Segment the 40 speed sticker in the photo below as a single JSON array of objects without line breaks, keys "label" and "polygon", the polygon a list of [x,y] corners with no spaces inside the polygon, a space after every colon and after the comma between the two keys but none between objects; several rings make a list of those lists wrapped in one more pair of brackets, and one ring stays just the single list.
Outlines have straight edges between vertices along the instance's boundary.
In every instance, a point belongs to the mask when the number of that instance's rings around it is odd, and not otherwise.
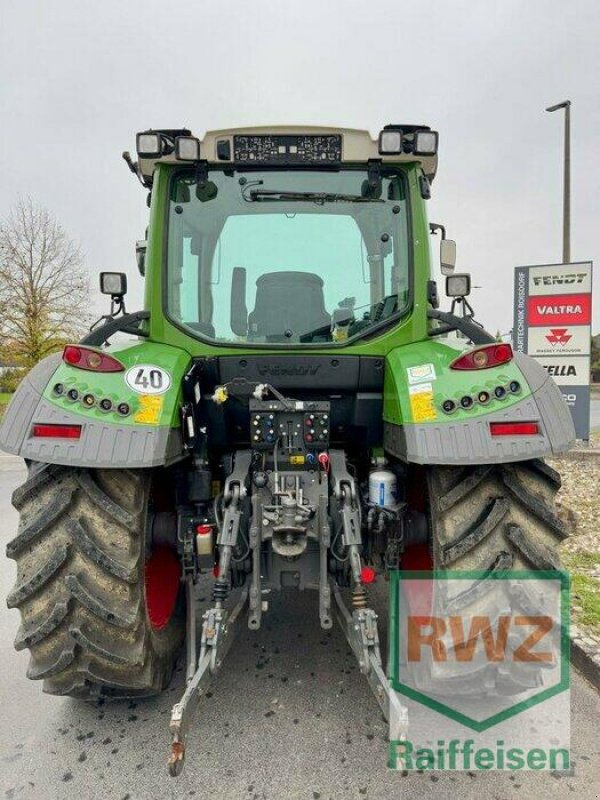
[{"label": "40 speed sticker", "polygon": [[162,394],[168,390],[171,384],[171,376],[167,371],[157,366],[144,364],[140,364],[130,368],[125,375],[126,384],[137,394],[150,395],[157,395]]}]

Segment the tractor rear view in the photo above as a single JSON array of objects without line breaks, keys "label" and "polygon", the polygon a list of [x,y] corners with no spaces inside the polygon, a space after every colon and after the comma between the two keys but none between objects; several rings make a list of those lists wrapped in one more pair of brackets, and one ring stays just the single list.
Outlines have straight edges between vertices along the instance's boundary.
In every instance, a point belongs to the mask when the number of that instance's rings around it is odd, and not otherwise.
[{"label": "tractor rear view", "polygon": [[[438,134],[423,125],[387,125],[376,140],[359,130],[286,127],[215,131],[198,140],[187,130],[150,130],[137,135],[137,160],[123,156],[148,193],[150,216],[146,239],[137,244],[138,267],[145,280],[145,309],[128,314],[124,302],[126,279],[121,273],[101,273],[101,289],[112,298],[111,312],[84,338],[38,364],[21,383],[0,429],[0,446],[25,458],[29,477],[13,496],[21,524],[6,553],[17,562],[17,580],[7,602],[22,614],[15,647],[30,649],[29,678],[42,680],[48,693],[80,697],[153,695],[167,688],[184,642],[186,646],[186,688],[172,712],[169,770],[175,776],[183,766],[186,732],[196,700],[220,666],[240,624],[258,631],[268,613],[268,594],[285,587],[317,591],[316,625],[329,629],[336,615],[382,710],[406,725],[406,715],[382,667],[376,618],[367,593],[376,575],[413,564],[429,570],[483,571],[496,577],[515,569],[550,569],[558,566],[557,544],[567,534],[553,507],[560,477],[541,459],[567,450],[575,439],[570,414],[555,383],[539,365],[490,336],[475,320],[468,301],[469,275],[454,273],[454,248],[441,225],[427,223],[426,208],[437,166]],[[490,664],[463,689],[507,693],[522,692],[524,675]],[[451,311],[441,311],[430,259],[430,237],[437,232]],[[214,572],[212,599],[197,636],[195,584],[201,571]],[[481,608],[481,592],[461,599],[462,609]],[[423,673],[418,681],[435,690],[437,676]]]}]

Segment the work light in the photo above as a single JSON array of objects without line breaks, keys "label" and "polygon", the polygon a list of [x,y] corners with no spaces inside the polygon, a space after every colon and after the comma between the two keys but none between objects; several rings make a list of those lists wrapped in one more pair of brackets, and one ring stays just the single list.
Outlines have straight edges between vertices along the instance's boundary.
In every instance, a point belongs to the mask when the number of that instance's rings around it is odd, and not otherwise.
[{"label": "work light", "polygon": [[390,155],[402,153],[402,131],[397,129],[395,130],[382,130],[379,136],[379,153],[382,155]]},{"label": "work light", "polygon": [[414,135],[414,142],[413,151],[415,155],[432,156],[436,154],[438,146],[438,133],[434,131],[417,131]]},{"label": "work light", "polygon": [[194,161],[198,161],[200,158],[200,143],[198,139],[194,137],[180,136],[175,139],[175,156],[177,160]]},{"label": "work light", "polygon": [[159,158],[162,154],[162,140],[160,134],[156,133],[138,133],[136,136],[136,148],[138,157],[145,158]]},{"label": "work light", "polygon": [[127,278],[124,273],[112,272],[100,272],[100,287],[101,293],[115,297],[121,297],[127,293]]},{"label": "work light", "polygon": [[450,275],[446,277],[446,295],[449,297],[465,297],[470,294],[471,282],[470,275],[467,273],[458,274]]}]

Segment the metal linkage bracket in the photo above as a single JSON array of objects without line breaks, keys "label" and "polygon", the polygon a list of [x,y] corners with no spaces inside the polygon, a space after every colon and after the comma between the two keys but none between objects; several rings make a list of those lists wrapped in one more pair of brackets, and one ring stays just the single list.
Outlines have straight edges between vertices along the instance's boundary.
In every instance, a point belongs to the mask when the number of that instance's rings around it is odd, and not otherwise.
[{"label": "metal linkage bracket", "polygon": [[360,507],[357,495],[355,481],[348,471],[344,452],[340,450],[331,450],[329,454],[330,460],[330,468],[333,494],[340,504],[340,509],[343,525],[343,545],[361,545],[361,530]]},{"label": "metal linkage bracket", "polygon": [[223,493],[224,505],[223,523],[218,535],[218,545],[234,547],[237,542],[241,516],[240,502],[247,494],[246,484],[250,470],[252,455],[250,451],[244,450],[236,452],[233,472],[226,479]]},{"label": "metal linkage bracket", "polygon": [[331,613],[331,591],[328,576],[328,560],[329,554],[328,550],[331,542],[331,533],[329,524],[328,505],[328,499],[326,495],[321,495],[319,499],[319,517],[320,521],[319,542],[320,553],[319,558],[319,615],[321,627],[326,630],[331,629],[333,625]]},{"label": "metal linkage bracket", "polygon": [[377,615],[374,610],[367,608],[357,609],[351,614],[343,599],[336,583],[332,579],[331,586],[336,604],[336,616],[358,661],[360,670],[365,676],[386,719],[391,722],[390,731],[390,738],[395,741],[405,740],[408,732],[408,710],[401,702],[398,696],[391,687],[382,666],[377,625]]},{"label": "metal linkage bracket", "polygon": [[199,656],[196,647],[196,621],[194,589],[192,581],[188,577],[187,582],[188,620],[187,625],[187,666],[186,677],[187,685],[181,700],[173,706],[169,726],[172,737],[171,752],[168,762],[169,775],[175,777],[183,771],[186,748],[186,738],[191,719],[201,695],[205,693],[213,677],[217,672],[230,647],[238,626],[238,621],[246,606],[248,599],[248,590],[244,589],[237,603],[231,612],[223,608],[212,608],[204,612]]}]

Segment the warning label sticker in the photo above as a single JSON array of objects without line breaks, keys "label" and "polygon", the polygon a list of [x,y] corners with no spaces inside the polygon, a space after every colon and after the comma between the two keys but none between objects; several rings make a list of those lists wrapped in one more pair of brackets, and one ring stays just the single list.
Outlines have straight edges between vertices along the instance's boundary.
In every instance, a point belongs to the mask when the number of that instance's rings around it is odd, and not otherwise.
[{"label": "warning label sticker", "polygon": [[409,394],[412,418],[414,422],[424,422],[436,420],[437,416],[433,400],[433,388],[431,383],[424,383],[409,387]]},{"label": "warning label sticker", "polygon": [[436,379],[435,366],[431,363],[425,363],[427,364],[418,365],[407,368],[408,380],[409,384],[415,384],[427,381],[431,381]]},{"label": "warning label sticker", "polygon": [[158,424],[163,406],[163,397],[155,395],[139,395],[139,408],[134,415],[134,422],[141,424]]}]

